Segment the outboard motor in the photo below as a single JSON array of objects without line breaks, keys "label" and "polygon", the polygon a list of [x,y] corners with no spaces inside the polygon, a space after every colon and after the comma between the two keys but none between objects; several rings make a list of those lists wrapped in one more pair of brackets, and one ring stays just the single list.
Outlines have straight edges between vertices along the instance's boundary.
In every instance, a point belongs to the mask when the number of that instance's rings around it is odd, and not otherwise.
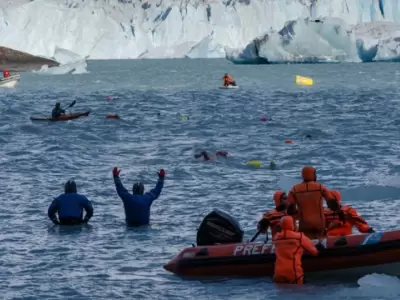
[{"label": "outboard motor", "polygon": [[219,210],[215,209],[205,217],[199,227],[197,234],[197,245],[200,246],[223,244],[238,243],[242,242],[244,233],[239,224],[234,218],[227,214]]}]

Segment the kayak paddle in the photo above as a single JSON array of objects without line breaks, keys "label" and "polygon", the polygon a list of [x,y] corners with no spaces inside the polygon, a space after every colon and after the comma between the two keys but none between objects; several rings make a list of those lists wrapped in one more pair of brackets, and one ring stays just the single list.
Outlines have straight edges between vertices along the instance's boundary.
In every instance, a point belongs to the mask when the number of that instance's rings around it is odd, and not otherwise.
[{"label": "kayak paddle", "polygon": [[74,100],[66,109],[70,108],[76,104],[76,100]]}]

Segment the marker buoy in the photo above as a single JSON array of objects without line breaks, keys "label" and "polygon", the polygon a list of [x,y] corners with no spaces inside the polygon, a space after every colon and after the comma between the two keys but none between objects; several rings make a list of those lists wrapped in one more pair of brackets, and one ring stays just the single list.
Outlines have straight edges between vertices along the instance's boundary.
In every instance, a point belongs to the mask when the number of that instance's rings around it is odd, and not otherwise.
[{"label": "marker buoy", "polygon": [[248,161],[247,164],[247,165],[252,166],[258,168],[260,168],[262,166],[262,162],[261,161],[253,160],[252,161]]},{"label": "marker buoy", "polygon": [[110,114],[105,117],[108,119],[120,119],[120,116],[117,114]]},{"label": "marker buoy", "polygon": [[285,140],[284,143],[289,144],[293,143],[292,142],[292,140]]},{"label": "marker buoy", "polygon": [[308,86],[312,86],[313,84],[313,79],[308,77],[304,77],[299,75],[296,75],[296,77],[295,81],[297,85]]}]

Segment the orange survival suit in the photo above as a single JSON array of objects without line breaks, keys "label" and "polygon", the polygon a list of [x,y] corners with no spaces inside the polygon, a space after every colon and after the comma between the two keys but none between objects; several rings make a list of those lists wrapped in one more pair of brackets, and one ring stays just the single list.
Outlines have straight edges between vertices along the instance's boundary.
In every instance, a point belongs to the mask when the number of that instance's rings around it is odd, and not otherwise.
[{"label": "orange survival suit", "polygon": [[358,215],[356,210],[350,206],[340,204],[341,200],[341,196],[339,191],[330,191],[334,198],[334,200],[327,201],[328,209],[325,209],[325,215],[327,231],[327,236],[343,236],[353,234],[352,229],[354,225],[360,233],[373,233],[374,231],[362,217]]},{"label": "orange survival suit", "polygon": [[323,185],[317,182],[316,170],[310,166],[303,167],[302,174],[303,182],[295,185],[290,191],[287,199],[288,205],[288,215],[295,215],[297,212],[297,217],[299,221],[299,231],[304,233],[308,237],[312,239],[324,236],[326,232],[326,225],[323,204],[322,198],[329,200],[333,199],[331,192]]},{"label": "orange survival suit", "polygon": [[232,77],[230,75],[226,74],[225,74],[223,78],[224,82],[223,86],[228,86],[232,84],[234,83],[232,82],[234,82]]},{"label": "orange survival suit", "polygon": [[3,77],[6,78],[10,76],[10,73],[6,70],[4,70],[3,73]]},{"label": "orange survival suit", "polygon": [[[269,227],[271,228],[272,236],[273,238],[276,233],[281,231],[280,225],[280,221],[282,217],[287,215],[286,212],[286,202],[287,196],[284,191],[279,190],[274,193],[273,198],[275,205],[275,209],[269,211],[264,214],[262,218],[258,223],[258,230],[262,233],[266,233]],[[296,229],[295,222],[294,224],[293,224]]]},{"label": "orange survival suit", "polygon": [[303,249],[313,255],[318,255],[318,250],[313,244],[311,240],[302,233],[296,232],[294,231],[293,222],[293,218],[289,216],[283,216],[280,222],[281,232],[277,233],[273,241],[275,248],[276,259],[275,264],[275,268],[273,280],[278,283],[303,284],[303,280],[304,274],[302,266],[302,261]]}]

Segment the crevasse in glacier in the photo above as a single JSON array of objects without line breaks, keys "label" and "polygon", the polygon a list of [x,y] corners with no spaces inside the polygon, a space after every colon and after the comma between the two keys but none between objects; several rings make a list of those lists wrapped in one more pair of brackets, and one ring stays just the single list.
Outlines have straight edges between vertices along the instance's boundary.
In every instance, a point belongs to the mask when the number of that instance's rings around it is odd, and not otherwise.
[{"label": "crevasse in glacier", "polygon": [[[398,58],[397,49],[398,25],[400,21],[400,1],[396,0],[192,0],[14,0],[0,2],[0,38],[3,46],[46,57],[52,57],[57,48],[63,48],[90,59],[213,57],[225,57],[236,62],[273,62],[342,61],[366,61]],[[313,22],[324,19],[323,23]]]}]

